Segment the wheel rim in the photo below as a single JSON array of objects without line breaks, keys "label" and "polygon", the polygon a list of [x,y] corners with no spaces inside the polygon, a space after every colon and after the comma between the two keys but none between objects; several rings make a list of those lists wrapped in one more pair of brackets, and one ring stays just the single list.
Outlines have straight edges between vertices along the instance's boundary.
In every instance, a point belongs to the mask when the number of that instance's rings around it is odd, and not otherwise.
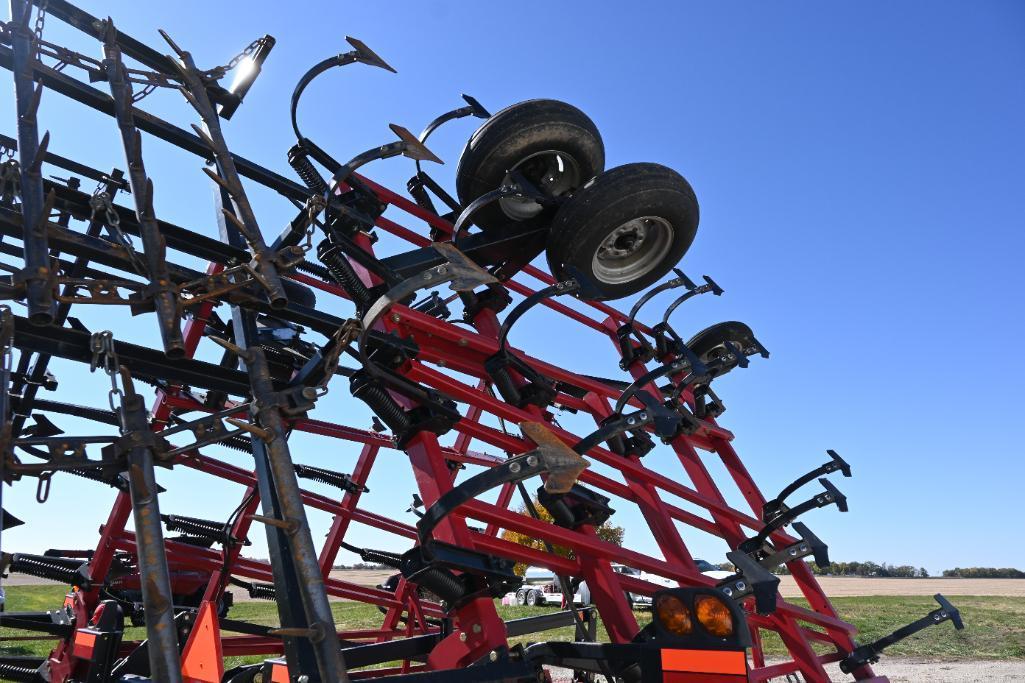
[{"label": "wheel rim", "polygon": [[[545,150],[531,155],[518,162],[503,179],[502,185],[513,185],[512,172],[517,171],[533,184],[544,194],[551,197],[559,197],[573,190],[581,184],[579,165],[572,156],[564,152],[553,150]],[[507,217],[519,221],[527,220],[541,213],[543,206],[533,199],[512,196],[503,198],[498,201],[500,207]]]},{"label": "wheel rim", "polygon": [[598,280],[607,284],[620,284],[633,281],[649,273],[663,261],[671,248],[673,231],[670,223],[666,219],[655,216],[642,216],[623,223],[608,234],[599,246],[592,259],[592,271]]}]

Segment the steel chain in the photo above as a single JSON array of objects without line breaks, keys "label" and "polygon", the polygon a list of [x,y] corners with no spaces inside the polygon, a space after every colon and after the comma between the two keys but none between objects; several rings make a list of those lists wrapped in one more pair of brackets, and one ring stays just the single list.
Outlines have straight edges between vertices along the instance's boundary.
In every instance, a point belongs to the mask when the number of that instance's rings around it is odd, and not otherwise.
[{"label": "steel chain", "polygon": [[89,200],[91,213],[90,222],[97,220],[97,216],[102,210],[103,214],[103,224],[108,227],[108,231],[115,242],[120,243],[126,250],[130,259],[138,274],[146,274],[147,270],[140,260],[130,237],[121,230],[119,214],[114,208],[110,194],[100,185]]},{"label": "steel chain", "polygon": [[41,56],[42,38],[46,17],[47,0],[43,0],[38,6],[34,27],[35,44],[36,52],[36,58],[40,59]]},{"label": "steel chain", "polygon": [[247,57],[251,57],[256,51],[261,46],[266,42],[266,38],[262,37],[253,41],[224,65],[209,69],[203,72],[202,76],[207,79],[218,80],[228,72],[235,68],[241,61]]},{"label": "steel chain", "polygon": [[301,247],[304,255],[313,249],[313,239],[316,229],[317,224],[316,219],[317,215],[325,209],[326,205],[325,198],[319,195],[311,195],[306,202],[307,224],[305,231],[305,240]]},{"label": "steel chain", "polygon": [[[90,372],[94,372],[100,366],[110,379],[111,388],[108,393],[108,402],[111,409],[114,413],[122,414],[122,404],[125,396],[123,390],[119,387],[118,382],[120,363],[114,345],[112,332],[110,330],[93,333],[90,339],[91,360],[90,365]],[[119,427],[120,433],[124,434],[123,418],[122,423]]]}]

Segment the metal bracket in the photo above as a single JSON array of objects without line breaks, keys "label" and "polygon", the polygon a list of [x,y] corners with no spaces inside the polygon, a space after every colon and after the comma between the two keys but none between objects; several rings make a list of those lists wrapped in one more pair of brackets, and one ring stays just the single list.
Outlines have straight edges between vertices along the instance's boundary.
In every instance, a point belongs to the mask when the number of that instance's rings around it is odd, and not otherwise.
[{"label": "metal bracket", "polygon": [[791,508],[776,516],[755,536],[747,539],[738,546],[738,550],[747,553],[753,553],[759,551],[772,533],[784,527],[801,515],[810,510],[835,504],[840,512],[848,512],[846,498],[828,479],[820,478],[818,480],[825,490],[807,501]]},{"label": "metal bracket", "polygon": [[806,484],[818,477],[837,471],[841,471],[844,477],[852,477],[852,472],[848,463],[832,449],[828,449],[827,453],[831,460],[803,475],[784,488],[776,498],[765,503],[762,512],[762,520],[767,523],[788,509],[784,502],[787,497]]},{"label": "metal bracket", "polygon": [[877,662],[884,649],[926,628],[948,621],[952,622],[956,630],[963,630],[964,626],[958,609],[953,606],[942,594],[936,593],[934,597],[940,607],[932,611],[927,615],[869,644],[858,647],[839,663],[841,671],[848,674],[865,665]]}]

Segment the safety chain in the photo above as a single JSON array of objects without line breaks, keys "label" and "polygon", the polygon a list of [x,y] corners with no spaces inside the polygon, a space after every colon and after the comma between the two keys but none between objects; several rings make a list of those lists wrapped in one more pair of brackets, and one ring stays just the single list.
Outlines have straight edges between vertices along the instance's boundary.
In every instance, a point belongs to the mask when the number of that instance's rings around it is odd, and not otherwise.
[{"label": "safety chain", "polygon": [[[123,416],[122,406],[125,394],[118,383],[120,363],[114,345],[112,332],[110,330],[93,333],[90,339],[90,349],[92,354],[90,364],[90,372],[94,372],[100,366],[110,379],[111,388],[108,393],[108,402],[112,411]],[[124,435],[123,418],[118,430]]]},{"label": "safety chain", "polygon": [[46,18],[47,0],[43,0],[38,6],[34,27],[36,49],[37,54],[35,58],[40,59],[41,54],[42,38]]},{"label": "safety chain", "polygon": [[225,74],[235,68],[244,59],[253,55],[261,46],[267,42],[267,37],[265,36],[255,40],[230,60],[227,64],[220,66],[201,72],[201,77],[206,80],[216,81],[224,77]]},{"label": "safety chain", "polygon": [[308,253],[313,247],[312,241],[317,225],[317,216],[326,208],[326,201],[324,197],[319,195],[311,195],[306,201],[307,223],[305,233],[305,240],[301,247],[303,254]]},{"label": "safety chain", "polygon": [[137,273],[141,275],[147,275],[147,269],[138,256],[131,238],[121,230],[119,215],[113,205],[111,195],[100,184],[89,199],[90,211],[90,222],[96,221],[98,215],[102,212],[104,225],[108,228],[108,232],[114,241],[124,247]]}]

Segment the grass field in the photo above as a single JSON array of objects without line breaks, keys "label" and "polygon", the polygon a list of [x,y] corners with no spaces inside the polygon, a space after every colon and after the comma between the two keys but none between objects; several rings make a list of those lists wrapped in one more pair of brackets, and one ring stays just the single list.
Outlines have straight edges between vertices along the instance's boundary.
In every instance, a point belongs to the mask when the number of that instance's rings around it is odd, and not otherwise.
[{"label": "grass field", "polygon": [[[1005,660],[1025,658],[1025,602],[1019,598],[959,596],[954,602],[961,611],[967,629],[957,633],[948,622],[889,648],[889,655],[952,660],[970,660],[989,659]],[[858,626],[861,642],[870,641],[925,614],[936,606],[927,596],[863,596],[834,598],[833,602],[841,617]],[[61,604],[64,591],[60,586],[7,586],[7,610],[12,611],[29,611],[53,609]],[[334,602],[332,608],[340,628],[370,628],[380,626],[381,616],[375,607],[351,602]],[[231,618],[276,626],[276,610],[272,603],[255,601],[238,604],[231,609]],[[44,641],[4,641],[13,636],[24,636],[24,632],[0,629],[0,652],[12,655],[45,655],[52,645]],[[506,619],[535,615],[546,609],[514,606],[498,606],[499,612]],[[568,640],[574,636],[571,627],[519,640],[559,639]],[[779,639],[765,637],[765,646],[767,655],[786,655]],[[140,639],[144,637],[143,629],[129,629],[126,639]],[[648,613],[638,611],[638,622],[644,625],[650,618]],[[261,660],[256,657],[231,663]],[[604,638],[604,629],[599,628],[599,637]]]}]

